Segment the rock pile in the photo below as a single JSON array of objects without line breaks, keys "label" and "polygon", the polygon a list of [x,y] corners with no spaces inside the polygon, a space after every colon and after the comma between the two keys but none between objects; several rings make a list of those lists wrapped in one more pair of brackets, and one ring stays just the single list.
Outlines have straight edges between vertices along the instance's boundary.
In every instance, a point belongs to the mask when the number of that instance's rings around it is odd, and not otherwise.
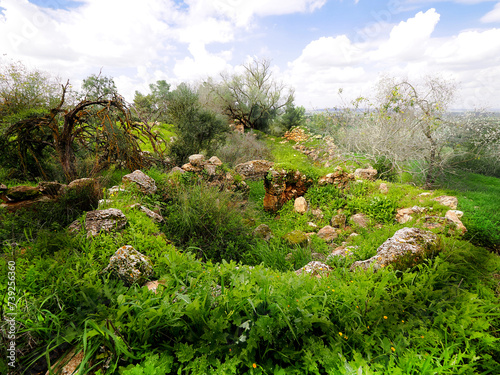
[{"label": "rock pile", "polygon": [[265,193],[264,202],[264,209],[269,212],[275,213],[289,200],[304,195],[307,190],[312,184],[312,179],[308,178],[303,174],[298,171],[289,171],[282,169],[275,170],[272,167],[267,174],[264,180]]}]

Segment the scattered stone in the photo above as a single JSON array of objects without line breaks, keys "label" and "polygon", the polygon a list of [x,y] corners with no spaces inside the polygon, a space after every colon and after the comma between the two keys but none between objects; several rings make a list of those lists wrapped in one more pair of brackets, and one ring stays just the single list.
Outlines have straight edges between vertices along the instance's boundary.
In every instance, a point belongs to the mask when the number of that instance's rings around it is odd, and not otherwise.
[{"label": "scattered stone", "polygon": [[171,169],[171,173],[173,173],[177,172],[182,174],[186,172],[185,170],[180,167],[176,166]]},{"label": "scattered stone", "polygon": [[113,195],[118,194],[120,192],[124,192],[127,190],[119,186],[113,186],[107,190],[108,194]]},{"label": "scattered stone", "polygon": [[311,212],[314,217],[319,220],[323,219],[324,217],[324,215],[321,209],[313,209]]},{"label": "scattered stone", "polygon": [[352,264],[351,271],[357,268],[368,269],[373,265],[374,271],[380,268],[399,261],[403,258],[410,265],[416,264],[424,258],[427,252],[431,251],[436,246],[438,238],[434,233],[417,228],[411,228],[405,227],[395,232],[393,236],[384,242],[377,250],[377,255],[364,261],[357,261]]},{"label": "scattered stone", "polygon": [[320,278],[328,275],[329,271],[330,271],[334,270],[329,266],[321,262],[317,261],[312,261],[308,263],[308,264],[294,272],[298,275],[307,274],[305,275],[316,276],[314,277]]},{"label": "scattered stone", "polygon": [[163,222],[164,218],[160,215],[157,213],[138,203],[131,205],[130,207],[134,209],[138,209],[145,213],[145,214],[155,222],[158,223]]},{"label": "scattered stone", "polygon": [[307,225],[312,228],[315,229],[319,227],[313,222],[308,222]]},{"label": "scattered stone", "polygon": [[[468,231],[461,221],[455,210],[450,210],[446,212],[445,217],[447,219],[451,221],[455,224],[457,228],[461,233],[463,236],[463,234]],[[460,211],[458,211],[458,212],[462,212]]]},{"label": "scattered stone", "polygon": [[370,220],[369,219],[366,215],[362,213],[358,213],[350,217],[350,220],[356,225],[363,228],[367,228],[369,224]]},{"label": "scattered stone", "polygon": [[154,179],[148,176],[141,171],[137,170],[133,172],[122,177],[122,182],[126,184],[129,183],[135,183],[139,187],[140,191],[146,194],[152,194],[156,192],[157,188]]},{"label": "scattered stone", "polygon": [[378,172],[377,170],[371,167],[364,169],[356,169],[354,173],[354,177],[367,180],[374,181]]},{"label": "scattered stone", "polygon": [[267,174],[270,169],[275,163],[270,161],[264,160],[253,160],[244,163],[238,164],[235,168],[235,172],[241,175],[246,179],[251,180],[259,180],[264,178]]},{"label": "scattered stone", "polygon": [[8,200],[12,202],[16,202],[37,199],[41,194],[41,193],[38,187],[26,186],[14,186],[16,187],[9,188],[5,194]]},{"label": "scattered stone", "polygon": [[257,226],[253,232],[253,235],[259,238],[261,238],[265,240],[265,241],[269,241],[270,240],[272,236],[272,232],[270,228],[267,224],[259,224],[261,225]]},{"label": "scattered stone", "polygon": [[217,173],[217,166],[213,164],[207,164],[209,163],[205,164],[203,168],[207,173],[210,176],[215,176]]},{"label": "scattered stone", "polygon": [[339,189],[343,189],[347,186],[349,182],[354,181],[354,176],[352,173],[344,172],[340,166],[335,167],[335,172],[326,175],[319,178],[318,183],[319,186],[330,184],[336,185]]},{"label": "scattered stone", "polygon": [[308,208],[308,205],[306,199],[302,196],[296,198],[294,204],[294,209],[297,213],[302,214],[306,212]]},{"label": "scattered stone", "polygon": [[110,272],[121,279],[125,284],[130,285],[136,283],[140,285],[144,284],[148,278],[152,276],[153,272],[153,268],[151,262],[148,257],[139,252],[130,245],[126,245],[119,248],[111,258],[108,266],[101,272]]},{"label": "scattered stone", "polygon": [[84,351],[82,350],[76,354],[76,348],[74,348],[68,353],[59,359],[51,368],[52,369],[46,371],[45,375],[53,374],[68,375],[76,374],[78,373],[77,369],[80,365],[84,358]]},{"label": "scattered stone", "polygon": [[[117,231],[123,229],[127,223],[127,219],[121,210],[113,208],[110,208],[105,210],[100,210],[90,211],[86,213],[85,224],[85,229],[87,232],[87,237],[96,237],[101,231],[108,232],[113,230]],[[70,232],[78,232],[81,228],[80,220],[75,220],[68,228]]]},{"label": "scattered stone", "polygon": [[398,209],[397,212],[396,217],[396,221],[401,224],[407,223],[413,219],[412,214],[415,212],[410,208],[404,208],[402,209]]},{"label": "scattered stone", "polygon": [[8,190],[8,187],[4,184],[0,184],[0,193],[4,192]]},{"label": "scattered stone", "polygon": [[222,166],[223,164],[221,160],[216,156],[212,156],[208,161],[208,163],[209,163],[216,166]]},{"label": "scattered stone", "polygon": [[338,234],[336,230],[336,229],[331,226],[327,225],[319,230],[317,234],[318,237],[322,239],[326,242],[331,242],[337,238],[338,238]]},{"label": "scattered stone", "polygon": [[388,185],[385,183],[381,183],[379,186],[379,192],[383,194],[388,194]]},{"label": "scattered stone", "polygon": [[307,244],[309,240],[307,234],[302,231],[298,230],[294,230],[294,231],[287,233],[284,237],[285,240],[291,245],[303,245]]},{"label": "scattered stone", "polygon": [[202,167],[204,163],[205,158],[204,155],[200,154],[196,154],[189,156],[189,163],[193,166],[198,167]]},{"label": "scattered stone", "polygon": [[328,263],[338,257],[343,258],[353,256],[353,251],[357,249],[359,247],[355,246],[340,246],[336,248],[327,256],[326,260]]},{"label": "scattered stone", "polygon": [[159,284],[160,285],[164,285],[165,283],[164,281],[156,280],[152,281],[148,281],[144,286],[148,288],[148,290],[156,294],[158,291]]},{"label": "scattered stone", "polygon": [[345,227],[346,221],[346,217],[344,214],[340,213],[331,218],[330,223],[332,227],[337,228],[343,229]]},{"label": "scattered stone", "polygon": [[430,192],[422,192],[424,193],[420,193],[418,196],[418,197],[422,197],[429,196],[433,193]]},{"label": "scattered stone", "polygon": [[458,204],[458,200],[456,197],[452,196],[441,196],[434,198],[434,200],[446,206],[452,208],[450,209],[455,210],[456,209]]}]

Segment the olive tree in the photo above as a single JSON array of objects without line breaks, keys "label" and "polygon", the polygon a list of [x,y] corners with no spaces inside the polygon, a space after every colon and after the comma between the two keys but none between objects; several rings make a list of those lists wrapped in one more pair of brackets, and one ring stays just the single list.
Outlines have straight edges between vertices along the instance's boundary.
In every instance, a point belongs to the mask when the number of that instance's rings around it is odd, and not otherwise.
[{"label": "olive tree", "polygon": [[225,115],[249,128],[265,128],[268,123],[279,114],[280,111],[293,102],[294,98],[294,91],[282,82],[274,79],[269,61],[253,59],[252,61],[242,66],[243,74],[221,74],[222,81],[219,84],[212,81],[208,82],[215,99]]}]

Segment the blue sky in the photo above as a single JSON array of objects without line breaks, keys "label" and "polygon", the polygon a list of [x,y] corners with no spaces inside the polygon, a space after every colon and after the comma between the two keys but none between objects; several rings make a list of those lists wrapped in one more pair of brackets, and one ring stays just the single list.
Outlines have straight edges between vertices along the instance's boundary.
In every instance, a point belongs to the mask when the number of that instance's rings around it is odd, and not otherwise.
[{"label": "blue sky", "polygon": [[378,81],[384,76],[405,77],[416,83],[427,75],[437,75],[455,82],[459,86],[453,108],[500,108],[500,0],[447,0],[437,1],[415,0],[190,0],[186,1],[158,0],[0,0],[0,57],[3,61],[20,60],[29,66],[49,71],[65,80],[69,78],[76,88],[87,75],[100,73],[114,78],[119,90],[130,101],[136,89],[147,93],[148,84],[163,78],[174,85],[183,82],[200,82],[209,77],[218,78],[221,72],[238,72],[239,66],[254,57],[271,59],[275,78],[295,88],[296,103],[307,108],[330,107],[341,104],[337,89],[342,88],[346,100],[373,94]]}]

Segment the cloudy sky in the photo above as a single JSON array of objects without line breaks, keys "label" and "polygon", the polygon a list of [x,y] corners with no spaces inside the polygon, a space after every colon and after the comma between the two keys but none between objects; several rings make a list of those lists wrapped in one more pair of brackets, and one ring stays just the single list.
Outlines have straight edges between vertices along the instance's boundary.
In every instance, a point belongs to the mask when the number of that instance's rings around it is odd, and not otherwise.
[{"label": "cloudy sky", "polygon": [[131,101],[135,90],[148,93],[148,84],[163,79],[174,85],[184,81],[193,82],[216,76],[221,72],[233,72],[235,68],[253,57],[271,59],[275,76],[296,89],[296,104],[311,108],[331,107],[339,104],[338,90],[342,88],[346,100],[361,95],[368,97],[382,75],[403,76],[415,81],[426,75],[437,75],[457,81],[459,89],[454,108],[500,108],[500,0],[268,0],[0,0],[0,61],[20,60],[27,65],[48,71],[72,82],[78,87],[82,79],[101,70],[103,75],[114,77],[120,93]]}]

